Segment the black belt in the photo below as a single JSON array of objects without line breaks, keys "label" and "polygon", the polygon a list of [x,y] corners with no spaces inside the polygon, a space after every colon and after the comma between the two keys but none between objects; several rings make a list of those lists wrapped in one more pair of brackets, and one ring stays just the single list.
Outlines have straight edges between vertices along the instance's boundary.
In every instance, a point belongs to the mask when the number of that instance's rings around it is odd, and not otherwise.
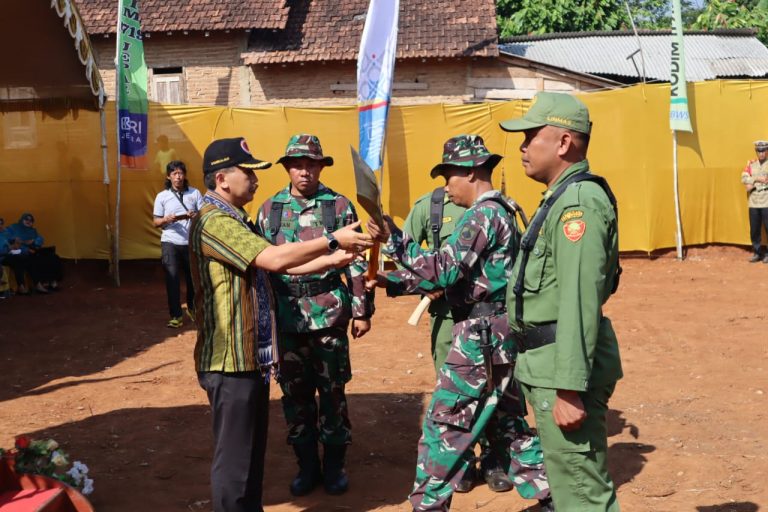
[{"label": "black belt", "polygon": [[522,332],[513,334],[518,349],[518,353],[522,353],[545,346],[556,342],[556,321],[551,323],[543,324],[529,328]]},{"label": "black belt", "polygon": [[505,302],[498,301],[500,302],[478,302],[471,305],[469,309],[463,308],[451,308],[452,317],[455,322],[460,322],[469,319],[474,319],[498,315],[506,313],[506,306]]},{"label": "black belt", "polygon": [[294,297],[307,297],[329,292],[338,288],[343,284],[338,274],[323,280],[285,283],[286,282],[274,280],[274,287],[278,293],[285,294]]}]

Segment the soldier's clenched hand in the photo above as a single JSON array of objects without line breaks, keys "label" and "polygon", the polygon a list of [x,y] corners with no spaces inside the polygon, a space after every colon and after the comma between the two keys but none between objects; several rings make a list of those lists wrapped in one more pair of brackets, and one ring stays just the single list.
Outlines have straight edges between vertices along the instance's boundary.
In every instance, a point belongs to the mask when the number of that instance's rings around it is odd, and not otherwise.
[{"label": "soldier's clenched hand", "polygon": [[339,269],[348,266],[358,255],[357,253],[341,249],[336,251],[328,256],[330,264],[333,268]]},{"label": "soldier's clenched hand", "polygon": [[385,226],[379,226],[373,219],[369,219],[366,227],[371,236],[376,240],[382,243],[386,243],[389,237],[390,233],[390,228],[387,224],[392,222],[391,218],[385,215]]},{"label": "soldier's clenched hand", "polygon": [[370,235],[356,231],[360,225],[360,221],[357,221],[333,232],[333,235],[339,243],[340,248],[354,252],[360,252],[368,248],[373,246],[373,241]]},{"label": "soldier's clenched hand", "polygon": [[556,424],[564,431],[570,431],[577,430],[582,424],[587,417],[582,400],[577,391],[567,390],[557,390],[557,395],[552,414]]},{"label": "soldier's clenched hand", "polygon": [[351,333],[354,338],[359,338],[366,334],[371,328],[371,323],[370,319],[362,318],[357,318],[353,320]]}]

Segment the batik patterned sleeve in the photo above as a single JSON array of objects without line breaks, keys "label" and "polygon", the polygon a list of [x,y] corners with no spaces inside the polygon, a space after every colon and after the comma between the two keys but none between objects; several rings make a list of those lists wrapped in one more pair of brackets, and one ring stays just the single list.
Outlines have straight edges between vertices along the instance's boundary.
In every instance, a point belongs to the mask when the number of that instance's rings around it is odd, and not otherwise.
[{"label": "batik patterned sleeve", "polygon": [[[352,314],[353,318],[368,318],[372,316],[374,309],[372,293],[367,293],[365,286],[368,263],[363,260],[355,259],[345,270],[351,294],[352,310]],[[346,201],[346,205],[342,214],[342,225],[346,226],[359,220],[352,202]],[[362,231],[359,227],[357,231]]]},{"label": "batik patterned sleeve", "polygon": [[266,240],[250,231],[247,227],[228,215],[212,215],[206,222],[202,231],[202,251],[204,255],[220,262],[232,265],[243,273],[252,263],[259,254],[270,245]]}]

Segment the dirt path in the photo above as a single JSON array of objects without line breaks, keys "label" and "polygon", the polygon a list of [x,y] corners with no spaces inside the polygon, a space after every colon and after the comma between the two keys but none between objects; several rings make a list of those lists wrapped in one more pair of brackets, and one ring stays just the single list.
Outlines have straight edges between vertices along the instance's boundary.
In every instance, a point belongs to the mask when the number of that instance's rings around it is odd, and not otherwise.
[{"label": "dirt path", "polygon": [[[104,277],[104,263],[70,264],[64,292],[48,296],[15,297],[0,303],[0,446],[9,447],[17,434],[57,438],[74,457],[90,465],[96,489],[91,501],[99,512],[174,511],[209,511],[210,420],[205,396],[197,384],[191,357],[195,334],[189,327],[177,332],[166,329],[165,299],[160,266],[153,263],[123,263],[123,288],[113,289]],[[623,511],[755,512],[768,506],[768,429],[766,419],[768,379],[768,265],[747,263],[747,252],[733,248],[714,247],[692,251],[684,264],[671,259],[625,259],[621,290],[605,307],[618,332],[625,372],[610,407],[610,462]],[[292,453],[286,444],[278,387],[273,385],[265,500],[267,512],[312,511],[405,511],[413,474],[420,420],[435,380],[429,357],[427,322],[415,329],[404,323],[417,301],[412,298],[392,300],[380,295],[373,333],[352,343],[353,380],[348,388],[355,440],[348,459],[352,489],[342,497],[328,497],[320,489],[304,499],[292,499],[287,485],[295,470]],[[453,511],[519,512],[533,505],[512,493],[497,495],[482,487],[455,499]]]}]

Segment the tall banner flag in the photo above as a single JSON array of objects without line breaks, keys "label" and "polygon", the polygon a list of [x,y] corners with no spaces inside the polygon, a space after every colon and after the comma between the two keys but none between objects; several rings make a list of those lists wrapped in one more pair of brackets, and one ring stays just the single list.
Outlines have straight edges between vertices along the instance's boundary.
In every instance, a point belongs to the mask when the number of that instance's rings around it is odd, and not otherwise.
[{"label": "tall banner flag", "polygon": [[139,10],[139,0],[119,0],[118,13],[116,80],[118,109],[118,140],[121,165],[133,169],[147,169],[148,118],[147,87],[147,69],[144,57],[143,40]]},{"label": "tall banner flag", "polygon": [[357,65],[357,83],[359,123],[359,154],[372,170],[381,169],[388,111],[390,104],[397,40],[399,9],[399,0],[370,0],[362,36]]},{"label": "tall banner flag", "polygon": [[671,130],[692,132],[688,107],[686,74],[685,69],[685,58],[681,10],[681,0],[673,0],[673,22],[671,52],[671,68],[670,126]]}]

